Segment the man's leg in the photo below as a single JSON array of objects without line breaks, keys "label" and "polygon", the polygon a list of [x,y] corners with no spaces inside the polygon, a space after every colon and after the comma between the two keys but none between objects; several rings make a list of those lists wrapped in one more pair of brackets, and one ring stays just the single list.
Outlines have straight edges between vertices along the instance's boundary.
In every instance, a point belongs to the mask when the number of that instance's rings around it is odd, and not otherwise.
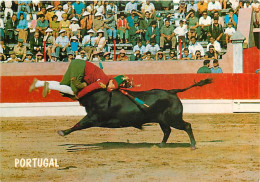
[{"label": "man's leg", "polygon": [[113,34],[113,38],[116,39],[117,35],[117,31],[114,27]]},{"label": "man's leg", "polygon": [[170,48],[175,49],[176,47],[176,37],[174,35],[171,39],[171,45],[172,47]]},{"label": "man's leg", "polygon": [[127,28],[125,31],[125,37],[126,43],[128,43],[129,35],[129,30]]},{"label": "man's leg", "polygon": [[60,46],[56,47],[56,52],[55,52],[57,57],[59,57],[60,51],[60,47],[58,47]]},{"label": "man's leg", "polygon": [[160,47],[163,51],[164,47],[165,38],[161,36],[160,39]]}]

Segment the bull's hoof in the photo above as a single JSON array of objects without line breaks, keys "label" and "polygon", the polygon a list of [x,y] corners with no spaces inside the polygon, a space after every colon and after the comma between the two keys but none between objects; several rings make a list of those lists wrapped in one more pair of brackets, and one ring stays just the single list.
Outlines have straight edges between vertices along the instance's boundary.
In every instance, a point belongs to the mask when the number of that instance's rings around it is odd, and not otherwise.
[{"label": "bull's hoof", "polygon": [[61,136],[65,136],[64,132],[61,130],[60,129],[57,133]]}]

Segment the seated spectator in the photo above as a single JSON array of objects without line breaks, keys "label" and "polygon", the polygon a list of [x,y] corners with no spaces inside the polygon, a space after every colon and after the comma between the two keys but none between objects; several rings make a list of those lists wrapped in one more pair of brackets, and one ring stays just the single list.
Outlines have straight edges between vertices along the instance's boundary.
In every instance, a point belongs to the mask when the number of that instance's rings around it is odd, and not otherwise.
[{"label": "seated spectator", "polygon": [[200,51],[202,56],[204,56],[204,50],[202,46],[197,42],[195,37],[191,37],[191,42],[189,46],[188,45],[189,53],[191,53],[192,57],[194,57],[196,51],[199,50]]},{"label": "seated spectator", "polygon": [[143,61],[154,61],[154,60],[151,56],[151,52],[149,50],[147,53],[146,51],[145,58],[144,56]]},{"label": "seated spectator", "polygon": [[3,39],[0,39],[0,52],[4,54],[4,55],[8,55],[10,50],[10,49],[7,45],[7,43],[6,45]]},{"label": "seated spectator", "polygon": [[149,43],[151,39],[155,39],[157,45],[158,44],[159,46],[160,40],[160,34],[159,30],[156,25],[156,21],[152,21],[150,26],[147,29],[145,36],[146,44],[150,44]]},{"label": "seated spectator", "polygon": [[15,14],[13,14],[12,18],[7,20],[5,28],[5,35],[6,43],[10,44],[11,43],[15,43],[17,40],[17,32],[15,30],[18,24],[17,15]]},{"label": "seated spectator", "polygon": [[143,40],[139,39],[138,38],[137,43],[134,47],[133,50],[133,52],[136,52],[136,50],[139,50],[141,55],[142,55],[146,52],[146,48],[143,44],[142,46],[142,41]]},{"label": "seated spectator", "polygon": [[179,25],[178,27],[174,29],[174,34],[175,32],[176,37],[178,37],[178,41],[182,40],[181,41],[183,45],[183,47],[186,47],[186,42],[185,44],[186,38],[185,39],[187,32],[188,32],[186,24],[184,27],[183,22],[183,20],[180,20]]},{"label": "seated spectator", "polygon": [[157,25],[157,26],[159,29],[160,32],[162,27],[163,27],[164,23],[164,22],[160,14],[158,13],[155,18]]},{"label": "seated spectator", "polygon": [[[88,60],[84,50],[81,50],[79,55],[76,56],[75,59],[81,59],[87,61]],[[89,59],[92,60],[92,57]],[[94,52],[95,52],[95,51],[94,50]],[[94,53],[93,54],[94,56]],[[91,56],[92,56],[92,55],[91,54]]]},{"label": "seated spectator", "polygon": [[56,38],[57,38],[59,33],[58,33],[60,29],[59,30],[60,26],[60,22],[56,20],[58,20],[58,19],[57,15],[53,15],[52,17],[52,21],[50,23],[50,28],[54,31],[52,33],[56,40]]},{"label": "seated spectator", "polygon": [[237,25],[237,23],[238,19],[236,14],[234,14],[234,10],[232,9],[230,9],[228,14],[226,15],[224,19],[225,21],[225,25],[226,25],[230,22],[231,22],[233,27],[236,27]]},{"label": "seated spectator", "polygon": [[187,6],[184,0],[181,0],[179,4],[179,16],[182,17],[186,12],[186,8]]},{"label": "seated spectator", "polygon": [[[134,26],[130,27],[129,36],[130,34],[130,43],[132,43],[132,45],[136,45],[138,39],[141,40],[142,40],[143,35],[142,37],[142,35],[143,31],[141,27],[139,25],[139,20],[135,19],[134,22]],[[141,42],[142,44],[142,41]]]},{"label": "seated spectator", "polygon": [[135,0],[132,0],[128,2],[125,7],[125,13],[127,14],[131,14],[133,9],[136,10],[137,8],[137,2],[136,4]]},{"label": "seated spectator", "polygon": [[43,56],[44,55],[40,52],[39,51],[36,55],[36,62],[45,62]]},{"label": "seated spectator", "polygon": [[95,44],[97,47],[97,51],[105,51],[104,49],[106,44],[106,40],[104,36],[104,31],[101,29],[100,28],[97,32],[97,36],[95,40]]},{"label": "seated spectator", "polygon": [[68,3],[63,5],[63,9],[65,13],[66,15],[67,13],[68,19],[70,19],[76,15],[73,13],[72,1],[71,3],[71,1],[67,1],[67,2]]},{"label": "seated spectator", "polygon": [[25,60],[23,61],[27,63],[35,62],[37,61],[33,58],[33,54],[29,51],[27,51]]},{"label": "seated spectator", "polygon": [[156,43],[154,39],[151,39],[150,42],[146,47],[146,52],[150,52],[153,57],[155,56],[155,55],[160,49],[159,45],[157,44]]},{"label": "seated spectator", "polygon": [[102,1],[97,1],[96,7],[95,5],[94,8],[94,14],[99,13],[103,15],[105,14],[105,8],[102,4]]},{"label": "seated spectator", "polygon": [[189,53],[189,49],[188,48],[184,48],[184,49],[181,60],[188,60],[192,59],[191,53],[190,55]]},{"label": "seated spectator", "polygon": [[126,51],[123,49],[121,49],[119,53],[119,55],[117,55],[117,61],[128,61],[128,57],[126,55]]},{"label": "seated spectator", "polygon": [[21,62],[21,60],[19,57],[18,59],[14,51],[11,51],[9,52],[10,58],[7,59],[7,63],[16,63]]},{"label": "seated spectator", "polygon": [[165,53],[161,50],[160,50],[156,53],[155,58],[155,60],[158,61],[165,61],[166,59]]},{"label": "seated spectator", "polygon": [[218,18],[216,17],[215,16],[213,24],[209,27],[209,32],[208,34],[210,38],[211,36],[217,41],[222,43],[222,46],[224,42],[223,37],[224,39],[223,32],[224,34],[222,26],[218,23]]},{"label": "seated spectator", "polygon": [[[90,3],[86,8],[87,12],[88,12],[92,15],[96,14],[94,12],[94,7],[97,1],[90,1]],[[94,3],[95,3],[95,4],[94,5]]]},{"label": "seated spectator", "polygon": [[176,50],[170,50],[169,57],[167,57],[167,60],[177,60],[177,55],[175,51]]},{"label": "seated spectator", "polygon": [[129,28],[132,29],[130,28],[134,26],[134,21],[140,19],[138,18],[143,16],[139,13],[138,13],[134,8],[129,16],[127,16],[127,20]]},{"label": "seated spectator", "polygon": [[25,13],[21,12],[20,12],[19,16],[19,20],[16,31],[18,32],[18,39],[23,39],[25,42],[26,44],[27,38],[28,31],[27,33],[28,25],[26,19],[25,20],[26,16]]},{"label": "seated spectator", "polygon": [[129,28],[126,18],[125,20],[125,16],[123,12],[120,13],[120,17],[117,21],[117,33],[119,34],[120,42],[121,43],[123,43],[123,39],[125,35],[125,43],[130,43],[128,42],[129,36]]},{"label": "seated spectator", "polygon": [[[58,22],[62,21],[62,16],[65,12],[64,13],[62,5],[58,5],[58,9],[55,11],[55,15],[59,18],[57,20]],[[45,9],[47,10],[47,8]],[[47,13],[48,13],[49,12],[47,12]],[[47,15],[47,14],[46,13],[46,15]]]},{"label": "seated spectator", "polygon": [[89,35],[84,36],[82,43],[84,51],[87,53],[87,58],[90,59],[90,57],[92,54],[96,49],[97,48],[93,46],[95,46],[95,42],[96,36],[95,38],[94,33],[95,33],[91,28],[88,32]]},{"label": "seated spectator", "polygon": [[198,14],[199,12],[199,17],[202,16],[203,12],[207,11],[208,5],[204,0],[200,0],[198,4],[197,3]]},{"label": "seated spectator", "polygon": [[224,19],[221,15],[220,17],[218,12],[214,12],[213,15],[211,22],[211,24],[214,24],[214,20],[217,19],[218,20],[218,24],[220,24],[223,28],[224,24],[225,26]]},{"label": "seated spectator", "polygon": [[72,25],[71,23],[69,27],[71,33],[71,37],[74,36],[78,36],[76,37],[80,38],[80,27],[78,23],[77,24],[78,20],[78,19],[74,17],[70,20],[72,21]]},{"label": "seated spectator", "polygon": [[[50,24],[52,21],[52,17],[55,15],[54,8],[52,5],[48,5],[46,8],[47,13],[46,13],[45,17],[49,22]],[[57,15],[57,19],[59,15],[59,21],[63,20],[62,19],[61,15],[63,14],[59,14],[57,13],[56,17]]]},{"label": "seated spectator", "polygon": [[195,55],[194,59],[197,60],[203,60],[204,58],[201,54],[201,53],[198,49],[195,53]]},{"label": "seated spectator", "polygon": [[201,34],[201,29],[199,25],[199,21],[197,17],[195,15],[195,11],[193,10],[191,10],[188,14],[185,19],[188,21],[189,32],[188,35],[189,41],[191,36],[192,36],[191,34],[191,30],[195,30],[195,33],[196,31],[199,37]]},{"label": "seated spectator", "polygon": [[25,8],[28,14],[29,13],[31,12],[29,5],[30,7],[31,2],[26,0],[18,0],[18,12],[22,10],[22,8]]},{"label": "seated spectator", "polygon": [[30,42],[30,50],[33,54],[34,55],[38,52],[42,51],[43,45],[43,39],[39,37],[39,33],[37,32],[35,32],[34,37],[31,37]]},{"label": "seated spectator", "polygon": [[9,21],[9,18],[13,16],[13,12],[12,8],[13,2],[12,0],[5,0],[4,3],[5,8],[4,11],[4,22],[6,22],[7,18]]},{"label": "seated spectator", "polygon": [[214,45],[210,45],[209,48],[209,52],[208,50],[205,54],[205,59],[218,59],[218,52],[215,50]]},{"label": "seated spectator", "polygon": [[90,61],[100,61],[101,60],[100,56],[100,52],[98,51],[94,51],[92,55],[91,53],[91,56]]},{"label": "seated spectator", "polygon": [[47,34],[45,32],[47,29],[49,25],[49,24],[47,20],[45,20],[44,15],[43,16],[42,14],[38,16],[39,18],[37,22],[36,29],[36,31],[40,33],[40,36],[43,35]]},{"label": "seated spectator", "polygon": [[154,4],[149,1],[151,0],[145,0],[147,1],[143,3],[141,8],[141,12],[144,14],[147,12],[149,12],[149,15],[151,19],[155,14],[155,9]]},{"label": "seated spectator", "polygon": [[86,32],[92,28],[93,21],[89,12],[87,11],[85,11],[82,16],[84,17],[80,20],[81,30],[81,36],[83,37],[88,33]]},{"label": "seated spectator", "polygon": [[79,18],[77,19],[80,19],[85,9],[85,4],[84,4],[78,0],[75,0],[77,1],[73,3],[72,6],[73,9],[72,12],[74,14]]},{"label": "seated spectator", "polygon": [[69,27],[71,23],[69,22],[71,21],[67,20],[67,14],[63,14],[62,16],[63,20],[61,22],[60,20],[59,30],[65,30],[66,32],[66,36],[69,37],[70,37],[71,32],[70,31]]},{"label": "seated spectator", "polygon": [[169,43],[171,47],[171,49],[175,49],[176,45],[176,38],[174,33],[174,29],[170,24],[169,20],[166,20],[165,23],[166,24],[162,27],[161,31],[160,44],[160,48],[163,50],[165,50],[165,42]]},{"label": "seated spectator", "polygon": [[79,41],[77,37],[76,36],[72,36],[74,37],[71,37],[70,46],[71,46],[71,50],[74,54],[75,55],[79,54],[78,53],[79,47]]},{"label": "seated spectator", "polygon": [[[70,62],[74,59],[74,55],[72,51],[69,51],[67,54],[68,57],[65,57],[63,60],[63,62]],[[55,53],[55,55],[56,55],[56,54]]]},{"label": "seated spectator", "polygon": [[51,53],[51,56],[49,57],[48,62],[57,62],[57,58],[55,53]]},{"label": "seated spectator", "polygon": [[111,53],[109,52],[105,52],[103,56],[102,61],[113,61],[110,57]]},{"label": "seated spectator", "polygon": [[65,33],[66,31],[64,30],[60,30],[59,34],[61,35],[57,37],[56,42],[56,56],[58,56],[59,57],[61,49],[62,51],[63,52],[67,51],[68,52],[70,51],[69,46],[69,39],[66,35],[65,37]]},{"label": "seated spectator", "polygon": [[117,31],[115,27],[116,27],[116,22],[112,12],[112,10],[108,10],[107,13],[107,19],[105,21],[105,27],[107,31],[108,36],[110,41],[112,42],[112,38],[113,39],[115,40],[117,37]]},{"label": "seated spectator", "polygon": [[105,32],[104,33],[106,39],[108,38],[107,35],[106,28],[105,30],[104,24],[105,24],[104,20],[101,19],[102,15],[101,13],[96,13],[95,16],[96,17],[93,21],[93,29],[95,32],[94,36],[95,34],[96,36],[97,31],[100,29],[101,29]]},{"label": "seated spectator", "polygon": [[140,20],[140,26],[143,31],[143,38],[145,34],[152,21],[152,18],[150,18],[150,14],[147,10],[147,12],[145,12],[145,16],[141,19],[143,20]]},{"label": "seated spectator", "polygon": [[14,46],[14,53],[15,53],[17,57],[21,59],[21,61],[25,61],[24,60],[26,56],[26,47],[27,46],[23,45],[24,40],[22,39],[18,39],[18,45]]},{"label": "seated spectator", "polygon": [[208,9],[207,9],[212,16],[214,12],[220,12],[222,8],[220,2],[214,0],[210,0],[212,1],[208,3]]},{"label": "seated spectator", "polygon": [[209,68],[210,64],[210,60],[204,60],[203,62],[203,66],[198,69],[197,73],[211,73],[211,69]]},{"label": "seated spectator", "polygon": [[133,53],[130,57],[130,61],[142,61],[142,56],[140,52],[141,51],[137,49],[134,53],[134,55]]},{"label": "seated spectator", "polygon": [[226,37],[226,44],[228,44],[232,35],[237,31],[232,27],[233,23],[232,22],[228,22],[228,29],[227,27],[224,33]]},{"label": "seated spectator", "polygon": [[197,8],[198,10],[197,6],[198,5],[194,3],[194,0],[190,0],[190,2],[187,6],[187,12],[190,12],[192,10],[195,12],[197,12]]},{"label": "seated spectator", "polygon": [[28,35],[28,41],[30,41],[30,39],[34,34],[36,30],[37,20],[36,21],[37,15],[35,14],[29,14],[28,27],[29,28]]},{"label": "seated spectator", "polygon": [[[46,52],[49,58],[51,57],[51,54],[55,52],[55,37],[53,35],[53,30],[49,28],[46,31],[46,35],[44,37],[43,41],[47,42],[46,43]],[[38,49],[37,52],[41,51],[41,49]]]},{"label": "seated spectator", "polygon": [[[109,1],[109,3],[106,8],[106,11],[111,10],[112,12],[112,14],[117,14],[118,7],[116,6],[118,5],[114,5],[116,4],[112,1]],[[104,12],[103,14],[105,14]]]},{"label": "seated spectator", "polygon": [[219,63],[217,59],[214,59],[213,62],[213,67],[211,69],[211,73],[223,73],[221,68],[219,67]]},{"label": "seated spectator", "polygon": [[201,30],[202,34],[200,39],[205,40],[207,39],[208,31],[209,33],[209,28],[211,24],[211,20],[210,16],[208,16],[206,11],[204,11],[201,18],[199,20],[199,25],[201,28]]},{"label": "seated spectator", "polygon": [[[240,7],[239,6],[239,0],[229,0],[229,2],[231,5],[231,7],[234,11],[234,13],[238,13],[237,12]],[[226,9],[225,7],[224,9]]]},{"label": "seated spectator", "polygon": [[211,46],[212,44],[219,55],[221,51],[221,47],[219,42],[215,40],[213,36],[212,35],[209,39],[209,44],[207,46],[207,51],[209,51],[210,44]]},{"label": "seated spectator", "polygon": [[2,63],[6,63],[7,62],[6,57],[1,51],[0,54],[0,65]]}]

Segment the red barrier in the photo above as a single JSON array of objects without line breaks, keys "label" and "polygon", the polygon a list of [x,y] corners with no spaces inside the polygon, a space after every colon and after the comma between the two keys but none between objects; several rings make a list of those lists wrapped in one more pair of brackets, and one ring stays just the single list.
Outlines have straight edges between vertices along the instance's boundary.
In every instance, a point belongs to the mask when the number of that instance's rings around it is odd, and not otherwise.
[{"label": "red barrier", "polygon": [[243,52],[243,73],[255,73],[257,69],[260,69],[260,50],[255,47],[251,47],[253,48],[244,49]]},{"label": "red barrier", "polygon": [[[202,87],[196,87],[182,93],[178,94],[181,99],[260,99],[260,74],[171,74],[169,75],[164,74],[160,75],[129,75],[129,77],[134,79],[134,84],[141,84],[141,87],[135,87],[130,90],[137,91],[155,89],[176,89],[183,88],[187,87],[191,85],[196,81],[207,78],[213,78],[213,83]],[[36,102],[64,102],[73,101],[68,98],[61,97],[58,91],[51,91],[51,94],[44,98],[42,96],[42,91],[41,87],[38,92],[35,91],[31,93],[28,93],[28,89],[33,80],[34,76],[2,76],[1,79],[1,94],[0,103],[13,103]],[[62,78],[62,76],[36,76],[40,80],[53,80],[60,81]]]}]

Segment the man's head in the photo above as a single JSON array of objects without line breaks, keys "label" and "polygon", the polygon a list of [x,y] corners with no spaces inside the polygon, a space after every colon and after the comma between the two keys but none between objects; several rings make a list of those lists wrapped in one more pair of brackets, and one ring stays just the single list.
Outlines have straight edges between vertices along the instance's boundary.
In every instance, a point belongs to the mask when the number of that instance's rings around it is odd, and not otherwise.
[{"label": "man's head", "polygon": [[187,56],[189,55],[189,52],[188,48],[184,48],[184,55]]},{"label": "man's head", "polygon": [[52,19],[55,23],[57,21],[58,17],[57,15],[53,15]]},{"label": "man's head", "polygon": [[139,39],[137,43],[140,48],[142,45],[142,41],[140,40]]},{"label": "man's head", "polygon": [[228,28],[231,28],[233,24],[231,23],[233,22],[228,22],[227,24]]},{"label": "man's head", "polygon": [[110,58],[110,54],[112,53],[108,52],[105,52],[103,56],[104,56],[105,60],[109,60]]},{"label": "man's head", "polygon": [[85,51],[83,50],[80,51],[80,55],[83,59],[85,56]]},{"label": "man's head", "polygon": [[234,12],[234,10],[232,9],[229,10],[229,15],[232,16],[233,16]]},{"label": "man's head", "polygon": [[32,53],[31,52],[27,52],[27,54],[26,55],[29,60],[33,59],[32,58]]},{"label": "man's head", "polygon": [[191,39],[191,43],[194,44],[196,43],[196,39],[195,36],[192,36]]},{"label": "man's head", "polygon": [[212,53],[214,52],[214,47],[215,46],[211,45],[209,47],[209,52]]},{"label": "man's head", "polygon": [[215,1],[215,0],[211,0],[211,1],[214,5]]},{"label": "man's head", "polygon": [[163,52],[164,51],[160,50],[159,49],[158,54],[159,59],[162,59],[163,57]]},{"label": "man's head", "polygon": [[17,19],[17,15],[15,14],[13,14],[12,19],[11,17],[12,21],[16,21]]},{"label": "man's head", "polygon": [[123,49],[121,49],[120,52],[119,52],[121,57],[125,57],[126,51]]},{"label": "man's head", "polygon": [[207,67],[211,66],[210,65],[210,60],[204,60],[203,65]]},{"label": "man's head", "polygon": [[156,28],[156,21],[152,21],[151,24],[152,27],[155,28]]},{"label": "man's head", "polygon": [[150,17],[150,15],[149,11],[146,11],[145,13],[145,17],[148,18]]},{"label": "man's head", "polygon": [[38,16],[40,21],[43,22],[44,22],[45,18],[44,20],[44,16],[45,15],[41,14]]},{"label": "man's head", "polygon": [[123,19],[125,18],[125,16],[124,12],[121,12],[120,14],[120,18]]},{"label": "man's head", "polygon": [[63,13],[62,16],[63,20],[67,20],[67,14]]},{"label": "man's head", "polygon": [[138,55],[140,55],[140,50],[136,50],[135,53],[136,57]]},{"label": "man's head", "polygon": [[196,57],[201,57],[201,52],[198,50],[197,49],[195,53]]},{"label": "man's head", "polygon": [[134,16],[136,15],[136,10],[134,8],[131,12],[131,15]]},{"label": "man's head", "polygon": [[130,80],[127,76],[121,75],[119,75],[115,77],[110,80],[107,86],[107,91],[111,92],[112,91],[119,88],[120,87],[122,87],[127,88],[131,86],[132,84]]},{"label": "man's head", "polygon": [[23,20],[24,18],[24,14],[22,12],[20,15],[20,20]]},{"label": "man's head", "polygon": [[181,19],[179,23],[180,27],[183,27],[184,21],[182,20]]},{"label": "man's head", "polygon": [[205,10],[202,14],[203,18],[206,19],[207,17],[207,12]]},{"label": "man's head", "polygon": [[169,53],[171,58],[176,56],[175,51],[173,50],[171,50],[170,53]]},{"label": "man's head", "polygon": [[165,26],[168,27],[170,26],[170,21],[166,19],[165,22]]},{"label": "man's head", "polygon": [[213,36],[210,36],[209,40],[211,44],[214,44],[215,40]]},{"label": "man's head", "polygon": [[148,58],[151,58],[151,53],[152,52],[148,51],[147,50],[146,55]]},{"label": "man's head", "polygon": [[218,67],[219,65],[218,60],[216,59],[213,60],[213,65],[214,67]]},{"label": "man's head", "polygon": [[150,41],[152,46],[154,46],[156,41],[154,40],[156,39],[151,39]]},{"label": "man's head", "polygon": [[35,32],[34,37],[38,39],[39,37],[39,33],[37,32]]},{"label": "man's head", "polygon": [[190,16],[193,17],[194,17],[195,13],[196,12],[192,9],[191,11],[190,9]]},{"label": "man's head", "polygon": [[16,55],[14,51],[10,51],[10,53],[9,53],[11,58],[14,59],[16,58]]},{"label": "man's head", "polygon": [[102,15],[100,13],[96,13],[96,15],[95,15],[97,20],[100,20]]},{"label": "man's head", "polygon": [[213,14],[213,17],[219,17],[219,14],[216,10]]},{"label": "man's head", "polygon": [[204,0],[200,0],[200,4],[204,4]]},{"label": "man's head", "polygon": [[213,22],[216,26],[218,23],[219,18],[218,17],[214,17],[214,18]]}]

